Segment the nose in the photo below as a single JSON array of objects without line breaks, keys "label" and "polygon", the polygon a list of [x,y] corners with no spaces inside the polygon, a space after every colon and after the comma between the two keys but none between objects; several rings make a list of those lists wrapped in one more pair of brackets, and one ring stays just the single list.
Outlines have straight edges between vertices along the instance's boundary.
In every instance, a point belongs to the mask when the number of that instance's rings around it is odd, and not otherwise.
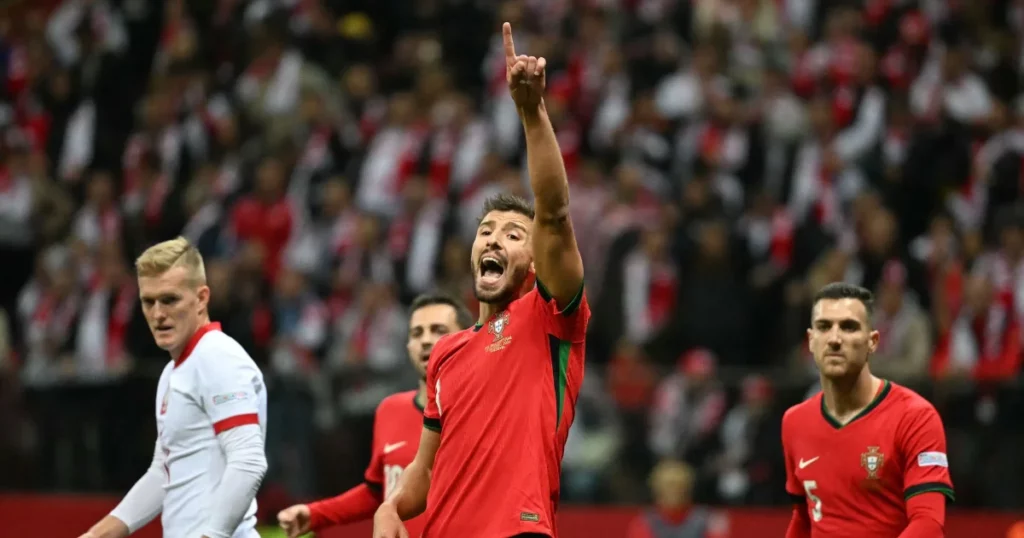
[{"label": "nose", "polygon": [[838,331],[837,330],[833,330],[829,332],[827,342],[830,347],[834,349],[838,349],[842,345],[842,340]]}]

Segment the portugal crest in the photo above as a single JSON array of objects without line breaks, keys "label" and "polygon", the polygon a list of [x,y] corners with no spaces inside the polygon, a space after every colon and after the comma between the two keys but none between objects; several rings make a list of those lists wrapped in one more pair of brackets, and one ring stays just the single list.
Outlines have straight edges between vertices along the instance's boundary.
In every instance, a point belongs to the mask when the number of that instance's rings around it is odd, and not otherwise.
[{"label": "portugal crest", "polygon": [[879,479],[878,474],[884,462],[885,458],[884,454],[879,451],[879,447],[875,446],[871,446],[861,456],[861,464],[867,473],[867,478],[872,479]]},{"label": "portugal crest", "polygon": [[503,333],[508,326],[510,317],[508,311],[504,311],[495,316],[488,324],[488,330],[489,334],[493,335],[493,342],[486,347],[487,352],[495,352],[505,348],[511,341],[511,336],[504,336]]},{"label": "portugal crest", "polygon": [[488,333],[494,336],[494,341],[497,342],[502,338],[502,334],[505,328],[507,327],[509,319],[509,315],[508,311],[504,311],[496,316],[496,317],[489,322],[489,326]]}]

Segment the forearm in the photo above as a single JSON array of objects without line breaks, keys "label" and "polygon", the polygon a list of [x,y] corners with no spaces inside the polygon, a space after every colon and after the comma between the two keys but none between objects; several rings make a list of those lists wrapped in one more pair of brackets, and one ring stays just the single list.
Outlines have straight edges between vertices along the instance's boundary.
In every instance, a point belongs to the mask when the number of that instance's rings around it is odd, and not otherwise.
[{"label": "forearm", "polygon": [[123,538],[143,527],[161,513],[165,493],[163,487],[165,477],[157,470],[151,467],[136,483],[109,515],[104,518],[91,529],[96,538]]},{"label": "forearm", "polygon": [[905,529],[899,536],[899,538],[944,538],[943,526],[933,519],[929,518],[917,518],[910,521],[908,525]]},{"label": "forearm", "polygon": [[524,128],[527,154],[527,164],[537,215],[541,222],[561,220],[568,215],[569,187],[560,148],[554,130],[547,113],[545,105],[542,101],[536,109],[519,111]]},{"label": "forearm", "polygon": [[227,462],[219,484],[211,497],[210,514],[203,526],[203,536],[210,538],[230,538],[241,522],[255,497],[266,471],[267,465],[263,449],[262,433],[258,425],[247,425],[224,432],[218,436],[226,455]]},{"label": "forearm", "polygon": [[335,497],[309,504],[310,516],[310,530],[317,531],[330,526],[350,523],[371,518],[382,501],[382,495],[379,489],[371,488],[368,484],[363,483]]},{"label": "forearm", "polygon": [[946,499],[941,493],[929,492],[914,496],[907,500],[907,514],[909,522],[904,531],[900,534],[898,538],[940,538],[944,537],[943,525],[945,517],[945,507]]},{"label": "forearm", "polygon": [[413,461],[403,472],[394,491],[388,497],[385,502],[393,507],[403,521],[411,519],[423,513],[426,508],[430,484],[430,472]]}]

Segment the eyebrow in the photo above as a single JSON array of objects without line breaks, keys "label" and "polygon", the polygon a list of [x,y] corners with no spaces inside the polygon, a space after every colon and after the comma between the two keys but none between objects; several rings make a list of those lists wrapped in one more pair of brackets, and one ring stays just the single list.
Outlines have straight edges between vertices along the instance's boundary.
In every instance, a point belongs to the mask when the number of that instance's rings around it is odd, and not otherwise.
[{"label": "eyebrow", "polygon": [[[508,221],[501,227],[505,229],[512,227],[516,228],[520,230],[525,233],[529,233],[525,226],[520,223],[516,221]],[[485,226],[493,228],[495,226],[495,222],[492,220],[488,220],[480,223],[479,227],[483,227]]]}]

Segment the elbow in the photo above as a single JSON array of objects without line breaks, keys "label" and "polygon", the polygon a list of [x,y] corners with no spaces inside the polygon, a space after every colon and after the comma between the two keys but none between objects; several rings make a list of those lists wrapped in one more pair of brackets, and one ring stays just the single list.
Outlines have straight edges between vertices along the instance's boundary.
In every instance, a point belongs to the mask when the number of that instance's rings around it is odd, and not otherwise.
[{"label": "elbow", "polygon": [[535,218],[538,223],[544,226],[551,227],[563,226],[570,218],[568,189],[537,189],[535,193]]}]

